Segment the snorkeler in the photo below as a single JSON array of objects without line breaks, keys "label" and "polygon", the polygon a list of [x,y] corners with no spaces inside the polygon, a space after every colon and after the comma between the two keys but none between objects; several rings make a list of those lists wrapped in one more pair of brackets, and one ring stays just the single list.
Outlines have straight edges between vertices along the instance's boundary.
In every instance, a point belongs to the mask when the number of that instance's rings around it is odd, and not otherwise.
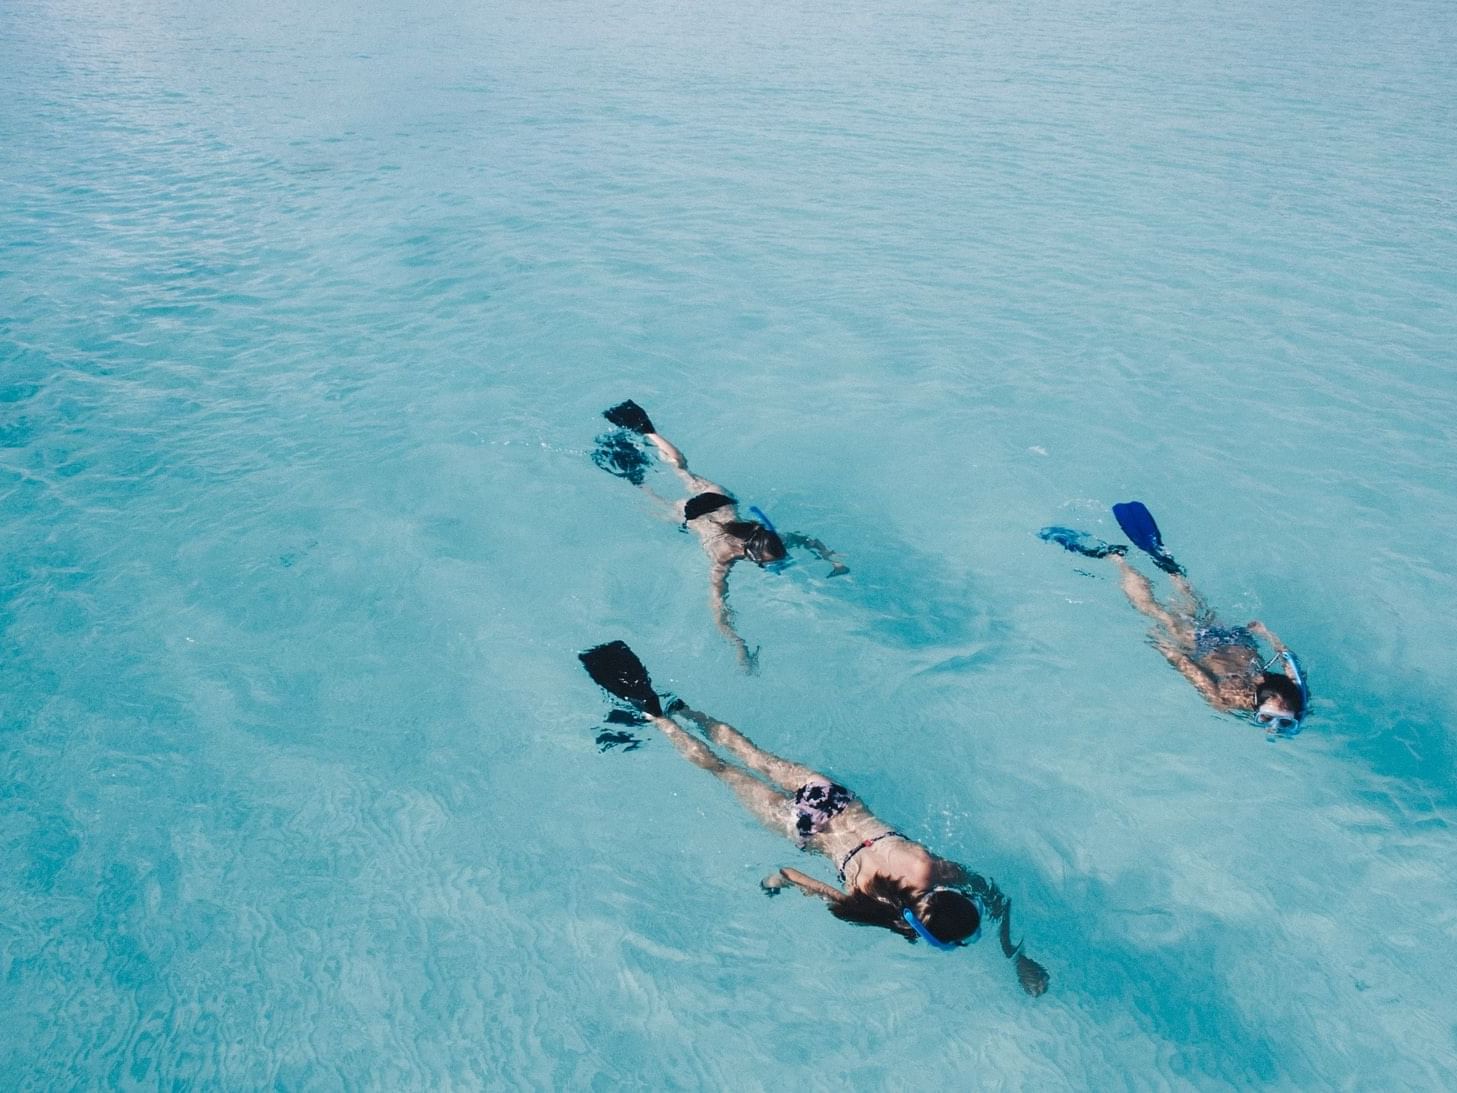
[{"label": "snorkeler", "polygon": [[710,602],[716,626],[735,649],[741,666],[747,671],[754,669],[757,650],[751,653],[744,639],[736,632],[727,599],[727,581],[730,568],[745,558],[762,568],[778,570],[787,559],[788,547],[804,547],[832,566],[829,578],[850,572],[835,553],[818,540],[791,532],[781,537],[768,517],[758,507],[749,507],[756,520],[741,520],[736,501],[724,488],[690,471],[682,451],[658,433],[644,410],[630,399],[604,411],[604,417],[625,432],[603,436],[593,457],[598,466],[647,490],[644,480],[647,458],[627,434],[636,433],[650,442],[660,457],[675,469],[691,495],[682,502],[670,502],[653,493],[662,502],[671,506],[684,527],[696,533],[710,561]]},{"label": "snorkeler", "polygon": [[[683,756],[727,784],[755,817],[774,830],[788,835],[801,849],[820,853],[835,865],[843,890],[785,866],[760,882],[765,893],[772,896],[788,885],[826,901],[832,915],[848,923],[883,927],[913,943],[919,940],[940,951],[950,951],[979,940],[982,916],[998,921],[1001,952],[1014,962],[1017,979],[1028,995],[1042,995],[1049,982],[1047,971],[1011,941],[1011,900],[991,881],[937,855],[879,820],[851,791],[811,769],[764,751],[733,727],[672,698],[665,708],[641,662],[625,643],[616,640],[579,654],[590,677],[664,733]],[[688,733],[673,717],[694,723],[708,743]]]},{"label": "snorkeler", "polygon": [[[1165,606],[1156,599],[1150,580],[1127,563],[1127,546],[1107,543],[1074,529],[1053,526],[1041,529],[1038,537],[1090,558],[1111,557],[1120,570],[1122,588],[1133,607],[1157,623],[1151,634],[1157,649],[1217,711],[1248,714],[1273,737],[1289,737],[1299,733],[1309,700],[1308,689],[1294,653],[1260,621],[1253,620],[1243,626],[1223,625],[1189,583],[1184,570],[1167,551],[1152,515],[1140,501],[1113,505],[1113,514],[1134,545],[1150,556],[1157,567],[1169,574],[1179,602]],[[1263,638],[1275,652],[1266,660],[1257,640]],[[1270,671],[1275,662],[1282,662],[1286,672]]]}]

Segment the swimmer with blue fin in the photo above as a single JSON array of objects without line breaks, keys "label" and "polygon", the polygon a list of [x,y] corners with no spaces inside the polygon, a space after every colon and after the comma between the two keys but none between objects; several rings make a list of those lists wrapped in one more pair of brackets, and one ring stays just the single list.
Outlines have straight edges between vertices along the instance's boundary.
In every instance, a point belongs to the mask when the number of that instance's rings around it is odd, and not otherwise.
[{"label": "swimmer with blue fin", "polygon": [[727,576],[734,565],[746,559],[763,568],[779,573],[788,563],[788,548],[804,547],[832,566],[829,578],[850,572],[836,554],[818,540],[795,533],[780,534],[762,510],[752,505],[749,509],[755,520],[742,520],[736,500],[723,487],[690,471],[683,453],[658,432],[645,411],[630,399],[604,411],[603,416],[622,431],[601,438],[593,460],[602,468],[643,488],[648,458],[633,442],[630,434],[636,434],[652,445],[659,457],[677,472],[691,496],[679,503],[657,498],[672,507],[683,527],[696,533],[710,561],[710,602],[716,626],[734,648],[742,668],[753,671],[757,656],[735,629],[727,598]]},{"label": "swimmer with blue fin", "polygon": [[[924,942],[935,951],[950,952],[979,940],[983,917],[997,922],[1000,948],[1013,965],[1021,987],[1035,997],[1048,989],[1048,972],[1011,941],[1011,901],[992,881],[936,854],[877,819],[852,791],[816,771],[763,750],[736,729],[673,698],[665,701],[654,689],[644,665],[625,643],[613,640],[578,655],[594,682],[665,734],[679,753],[729,786],[748,811],[773,831],[787,835],[800,849],[821,854],[836,866],[842,889],[787,866],[761,880],[761,889],[771,897],[789,886],[826,901],[832,916],[852,924],[882,927],[913,943]],[[703,738],[689,733],[675,718],[693,724]]]},{"label": "swimmer with blue fin", "polygon": [[[1309,703],[1309,691],[1295,654],[1258,619],[1239,627],[1222,624],[1189,583],[1184,570],[1164,546],[1158,525],[1142,502],[1134,501],[1113,505],[1113,514],[1130,541],[1153,560],[1153,564],[1170,576],[1178,601],[1167,606],[1156,600],[1150,580],[1127,562],[1127,545],[1110,544],[1068,527],[1045,527],[1038,536],[1088,558],[1111,558],[1121,571],[1121,587],[1133,606],[1157,624],[1152,634],[1157,649],[1217,711],[1247,714],[1274,739],[1298,735]],[[1268,643],[1274,654],[1266,658],[1259,647],[1259,638]],[[1280,662],[1285,672],[1270,670]]]}]

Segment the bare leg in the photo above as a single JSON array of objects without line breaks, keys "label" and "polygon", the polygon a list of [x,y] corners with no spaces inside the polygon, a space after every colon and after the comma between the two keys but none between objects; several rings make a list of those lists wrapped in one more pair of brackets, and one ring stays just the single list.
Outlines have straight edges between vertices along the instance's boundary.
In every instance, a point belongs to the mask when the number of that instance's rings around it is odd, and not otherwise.
[{"label": "bare leg", "polygon": [[657,515],[662,519],[675,523],[681,522],[684,503],[680,500],[672,500],[659,493],[645,482],[637,487],[651,497],[657,509]]},{"label": "bare leg", "polygon": [[1171,583],[1180,597],[1187,617],[1193,619],[1198,619],[1206,613],[1206,606],[1199,595],[1192,587],[1185,576],[1181,574],[1172,574]]},{"label": "bare leg", "polygon": [[685,706],[678,709],[680,715],[696,723],[715,745],[732,754],[752,770],[769,779],[787,791],[794,792],[811,779],[824,776],[811,768],[786,760],[759,747],[734,727],[712,718],[708,715]]},{"label": "bare leg", "polygon": [[786,829],[788,796],[745,771],[727,763],[703,743],[666,716],[649,718],[653,724],[661,730],[680,753],[691,762],[713,774],[731,788],[747,810],[770,829],[783,833]]},{"label": "bare leg", "polygon": [[722,487],[691,472],[688,468],[685,456],[679,449],[664,437],[656,433],[647,433],[645,438],[653,444],[662,459],[671,465],[682,479],[689,490],[696,493],[703,492],[725,492]]},{"label": "bare leg", "polygon": [[1122,589],[1132,605],[1137,610],[1165,627],[1171,637],[1180,639],[1188,627],[1157,602],[1148,578],[1136,570],[1120,555],[1109,555],[1120,570],[1120,581]]}]

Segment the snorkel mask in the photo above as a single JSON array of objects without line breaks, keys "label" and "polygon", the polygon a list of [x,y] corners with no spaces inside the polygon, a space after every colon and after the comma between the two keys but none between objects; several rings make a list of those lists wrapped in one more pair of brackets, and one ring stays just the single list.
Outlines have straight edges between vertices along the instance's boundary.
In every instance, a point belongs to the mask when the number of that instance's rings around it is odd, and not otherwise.
[{"label": "snorkel mask", "polygon": [[[758,506],[750,506],[749,511],[754,515],[761,526],[745,540],[745,552],[749,559],[762,568],[779,573],[789,564],[787,549],[772,522]],[[769,558],[770,554],[777,545],[779,557]]]},{"label": "snorkel mask", "polygon": [[1287,676],[1299,689],[1301,697],[1300,713],[1294,715],[1282,712],[1264,711],[1262,702],[1253,714],[1255,722],[1266,729],[1267,735],[1272,738],[1293,737],[1301,731],[1303,719],[1308,709],[1309,691],[1302,672],[1294,655],[1287,649],[1271,657],[1262,668],[1266,673],[1276,661],[1283,660]]}]

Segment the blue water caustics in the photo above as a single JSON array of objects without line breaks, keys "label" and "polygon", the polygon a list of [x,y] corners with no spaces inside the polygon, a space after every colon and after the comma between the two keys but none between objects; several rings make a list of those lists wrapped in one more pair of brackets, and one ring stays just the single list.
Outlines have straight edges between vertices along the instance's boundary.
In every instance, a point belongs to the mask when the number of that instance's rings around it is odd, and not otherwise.
[{"label": "blue water caustics", "polygon": [[[1457,18],[1450,4],[939,2],[332,4],[10,0],[0,10],[0,1084],[7,1088],[904,1088],[1452,1088],[1457,1082],[1454,682],[1457,278]],[[1036,1001],[1020,993],[995,943],[947,956],[836,922],[814,901],[762,898],[758,878],[787,863],[831,878],[650,733],[636,750],[596,748],[604,705],[573,654],[618,636],[632,641],[661,685],[853,787],[899,829],[998,878],[1053,986]],[[1211,711],[1155,651],[1104,561],[1074,557],[1035,539],[1051,523],[1118,540],[1108,504],[1147,501],[1180,563],[1230,624],[1260,617],[1299,651],[1315,696],[1305,732],[1288,742]],[[845,556],[846,577],[805,558],[781,575],[736,569],[731,599],[761,672],[745,677],[710,623],[702,552],[640,492],[590,462],[602,408],[637,399],[700,472]]]}]

